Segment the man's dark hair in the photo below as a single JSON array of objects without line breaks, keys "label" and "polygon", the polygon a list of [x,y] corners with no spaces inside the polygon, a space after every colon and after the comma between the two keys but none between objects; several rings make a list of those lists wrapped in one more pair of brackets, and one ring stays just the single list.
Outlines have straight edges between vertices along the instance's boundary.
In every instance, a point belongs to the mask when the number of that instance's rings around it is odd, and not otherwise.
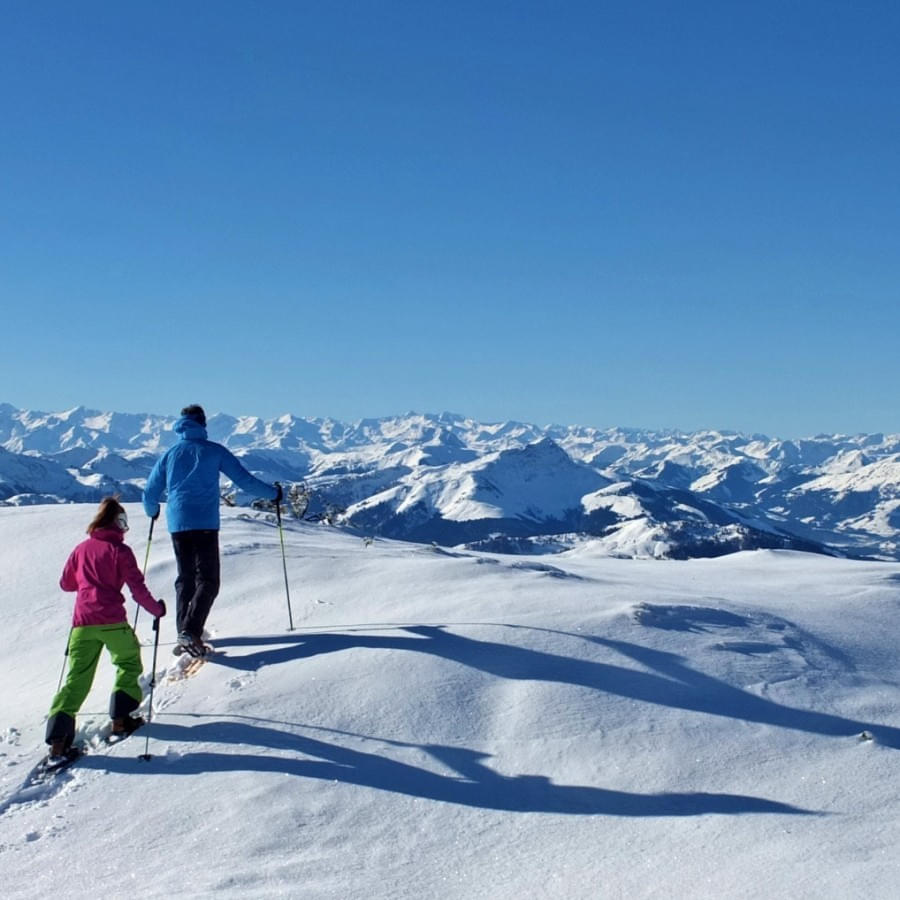
[{"label": "man's dark hair", "polygon": [[206,425],[206,417],[203,408],[197,404],[191,404],[181,410],[181,415],[192,419],[205,428]]}]

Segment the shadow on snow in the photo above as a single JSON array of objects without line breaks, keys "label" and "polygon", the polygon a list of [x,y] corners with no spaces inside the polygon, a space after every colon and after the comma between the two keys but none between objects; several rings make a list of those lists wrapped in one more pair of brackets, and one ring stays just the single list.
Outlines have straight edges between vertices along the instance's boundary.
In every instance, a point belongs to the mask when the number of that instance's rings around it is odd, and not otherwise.
[{"label": "shadow on snow", "polygon": [[[698,792],[637,794],[589,786],[559,785],[540,775],[501,776],[483,762],[489,755],[471,749],[440,745],[391,744],[417,748],[455,774],[441,774],[408,763],[278,728],[221,720],[193,726],[156,723],[147,727],[153,740],[217,743],[263,747],[266,753],[195,752],[182,754],[162,765],[117,756],[86,758],[82,766],[124,773],[191,775],[206,772],[241,771],[269,772],[333,781],[460,805],[497,810],[585,815],[658,816],[755,813],[816,814],[778,801],[740,795]],[[536,680],[585,687],[643,702],[828,736],[848,736],[871,731],[883,745],[900,749],[900,729],[815,711],[790,707],[747,692],[688,666],[682,657],[629,642],[594,636],[573,635],[641,664],[643,670],[607,662],[573,658],[547,652],[454,634],[441,625],[400,626],[385,634],[364,633],[315,633],[217,639],[217,650],[247,648],[251,652],[235,655],[217,653],[209,663],[244,672],[350,649],[397,650],[431,654],[501,678]],[[287,729],[304,727],[281,722]]]},{"label": "shadow on snow", "polygon": [[254,745],[274,752],[299,754],[304,758],[267,754],[200,752],[181,754],[171,761],[160,758],[150,763],[127,757],[86,757],[81,766],[126,774],[194,775],[206,772],[248,771],[292,775],[365,787],[442,802],[495,810],[583,815],[650,816],[685,816],[709,814],[770,813],[809,815],[815,813],[782,803],[743,795],[702,793],[664,793],[644,795],[587,786],[559,785],[542,776],[522,775],[508,777],[496,773],[482,762],[489,755],[465,748],[437,745],[413,745],[457,774],[445,775],[385,757],[279,729],[224,720],[191,726],[153,722],[147,729],[154,740]]},{"label": "shadow on snow", "polygon": [[232,656],[227,654],[211,656],[210,663],[240,670],[254,671],[261,667],[354,648],[402,650],[431,654],[501,678],[552,682],[585,687],[647,703],[828,736],[845,737],[871,731],[883,745],[900,750],[900,728],[787,706],[755,695],[691,668],[680,656],[629,642],[583,635],[577,637],[613,651],[654,671],[644,671],[604,662],[574,658],[508,644],[471,638],[449,632],[444,626],[419,625],[402,628],[411,636],[333,633],[217,639],[216,648],[268,646],[258,652]]}]

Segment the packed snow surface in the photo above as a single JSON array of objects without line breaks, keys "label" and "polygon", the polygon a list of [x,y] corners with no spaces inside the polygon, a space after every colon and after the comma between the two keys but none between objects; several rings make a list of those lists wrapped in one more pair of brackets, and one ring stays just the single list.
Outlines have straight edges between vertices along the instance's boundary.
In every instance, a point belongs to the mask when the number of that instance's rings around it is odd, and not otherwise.
[{"label": "packed snow surface", "polygon": [[[418,898],[896,898],[900,875],[900,692],[897,669],[900,567],[775,550],[683,562],[598,558],[586,547],[542,561],[353,537],[325,526],[288,522],[284,536],[294,629],[290,632],[278,529],[261,514],[226,510],[221,534],[223,587],[208,624],[217,653],[188,679],[172,655],[174,620],[162,619],[152,724],[112,748],[99,741],[113,672],[105,657],[78,723],[91,753],[48,785],[26,792],[20,786],[41,755],[45,715],[60,676],[73,599],[56,587],[66,555],[82,537],[92,506],[0,508],[0,605],[5,637],[0,654],[0,889],[6,898],[174,897]],[[161,519],[149,551],[148,581],[155,594],[171,601],[175,561]],[[132,505],[130,543],[143,563],[148,523]],[[142,612],[137,625],[148,670],[152,659],[151,618]]]}]

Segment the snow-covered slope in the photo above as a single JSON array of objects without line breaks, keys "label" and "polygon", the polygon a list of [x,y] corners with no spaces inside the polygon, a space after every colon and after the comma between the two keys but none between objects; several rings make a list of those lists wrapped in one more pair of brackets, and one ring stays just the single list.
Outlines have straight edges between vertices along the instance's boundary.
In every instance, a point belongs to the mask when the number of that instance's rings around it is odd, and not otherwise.
[{"label": "snow-covered slope", "polygon": [[[83,533],[90,509],[72,505],[0,509],[0,606],[5,638],[0,655],[0,883],[6,898],[191,897],[494,900],[523,898],[888,898],[896,895],[896,847],[900,839],[900,695],[896,671],[896,623],[900,605],[900,565],[764,550],[684,563],[597,558],[588,544],[545,561],[359,538],[321,525],[289,522],[285,539],[295,630],[289,633],[278,531],[267,519],[227,509],[222,530],[223,590],[209,621],[218,653],[189,680],[170,680],[173,623],[163,619],[153,724],[114,748],[100,747],[51,786],[25,797],[16,788],[41,751],[44,716],[60,674],[72,600],[55,587],[64,558]],[[165,534],[157,532],[150,550],[149,582],[155,593],[170,599],[175,566]],[[101,728],[112,674],[105,658],[78,725],[87,740]],[[132,505],[131,546],[144,557],[140,509]],[[137,629],[146,642],[153,635],[145,613]]]},{"label": "snow-covered slope", "polygon": [[[692,556],[763,547],[816,548],[826,545],[834,552],[890,558],[900,557],[900,435],[825,436],[793,442],[715,431],[688,433],[532,425],[514,422],[487,424],[454,414],[396,416],[350,423],[285,415],[272,420],[219,414],[210,417],[210,436],[232,448],[252,471],[267,479],[305,483],[313,491],[309,514],[351,524],[372,534],[428,542],[504,547],[530,553],[570,548],[585,540],[606,542],[612,553],[650,544],[665,555]],[[155,459],[173,440],[171,416],[107,413],[78,408],[61,413],[30,412],[0,405],[0,504],[94,500],[114,490],[135,501]],[[635,494],[654,493],[639,513],[628,515]],[[651,541],[622,539],[623,532],[655,535]],[[597,498],[611,484],[621,500]],[[702,510],[702,515],[680,516],[683,510]]]}]

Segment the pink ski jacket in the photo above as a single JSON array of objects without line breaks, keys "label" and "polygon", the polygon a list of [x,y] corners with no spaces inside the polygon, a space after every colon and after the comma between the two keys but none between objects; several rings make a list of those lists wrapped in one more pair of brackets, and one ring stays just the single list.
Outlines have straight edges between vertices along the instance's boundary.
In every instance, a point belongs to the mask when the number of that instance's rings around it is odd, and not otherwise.
[{"label": "pink ski jacket", "polygon": [[73,626],[111,625],[127,621],[124,597],[121,592],[125,583],[136,601],[154,616],[162,615],[164,608],[149,592],[131,549],[124,542],[124,533],[116,528],[96,530],[73,550],[66,563],[60,581],[60,587],[65,591],[77,591],[73,617]]}]

